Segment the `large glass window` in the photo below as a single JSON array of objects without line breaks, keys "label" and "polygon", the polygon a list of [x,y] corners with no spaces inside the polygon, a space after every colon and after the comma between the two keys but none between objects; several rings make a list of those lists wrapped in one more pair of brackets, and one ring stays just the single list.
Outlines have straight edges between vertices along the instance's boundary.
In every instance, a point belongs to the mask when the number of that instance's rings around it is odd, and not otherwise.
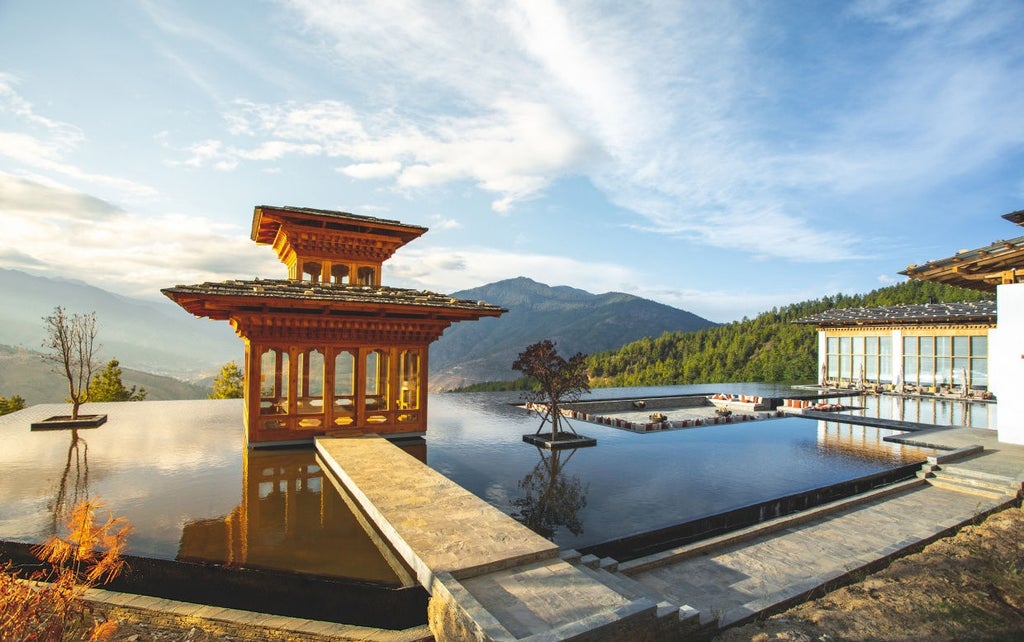
[{"label": "large glass window", "polygon": [[916,336],[904,338],[904,368],[905,382],[910,385],[917,385],[928,388],[959,387],[966,385],[973,388],[987,388],[987,336]]},{"label": "large glass window", "polygon": [[892,367],[892,336],[881,336],[879,339],[879,383],[892,383],[893,378]]},{"label": "large glass window", "polygon": [[826,341],[826,349],[827,378],[831,380],[837,380],[839,377],[839,337],[828,337]]},{"label": "large glass window", "polygon": [[827,379],[832,381],[888,383],[892,381],[892,368],[891,364],[892,344],[891,336],[872,335],[872,336],[826,337],[826,357]]}]

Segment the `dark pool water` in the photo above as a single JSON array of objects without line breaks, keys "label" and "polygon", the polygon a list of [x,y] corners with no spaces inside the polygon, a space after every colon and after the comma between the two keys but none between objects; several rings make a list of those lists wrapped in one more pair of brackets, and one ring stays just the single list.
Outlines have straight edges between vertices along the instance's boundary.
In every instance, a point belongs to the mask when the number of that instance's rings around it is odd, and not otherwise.
[{"label": "dark pool water", "polygon": [[[233,400],[95,404],[86,411],[107,412],[111,419],[100,428],[79,431],[77,441],[69,431],[31,432],[29,423],[66,410],[62,405],[38,406],[0,419],[0,539],[36,543],[52,533],[63,509],[77,496],[101,496],[116,514],[127,516],[135,528],[130,553],[164,559],[188,559],[395,582],[395,576],[333,487],[322,478],[311,449],[247,452],[242,442],[241,402]],[[521,441],[522,434],[536,431],[538,418],[511,404],[519,399],[516,393],[430,395],[426,456],[428,464],[507,513],[529,520],[563,547],[581,547],[682,522],[697,517],[878,472],[924,458],[927,452],[882,442],[887,430],[795,418],[728,424],[668,432],[637,434],[585,423],[575,423],[577,431],[598,439],[598,446],[551,455]],[[646,396],[724,391],[770,396],[791,391],[768,386],[735,384],[596,391],[593,397]]]}]

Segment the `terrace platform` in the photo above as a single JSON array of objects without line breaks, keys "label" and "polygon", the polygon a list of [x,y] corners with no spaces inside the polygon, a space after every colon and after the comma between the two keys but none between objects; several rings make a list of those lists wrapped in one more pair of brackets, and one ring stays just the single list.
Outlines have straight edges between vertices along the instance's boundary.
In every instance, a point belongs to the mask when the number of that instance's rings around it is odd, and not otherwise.
[{"label": "terrace platform", "polygon": [[696,543],[625,562],[554,549],[553,545],[380,438],[317,439],[317,447],[324,465],[351,492],[390,541],[414,567],[421,583],[432,593],[429,622],[436,639],[520,640],[524,639],[663,640],[682,639],[700,629],[720,629],[784,609],[808,597],[812,592],[846,583],[859,574],[881,568],[895,558],[918,549],[987,514],[1018,502],[1024,478],[1024,447],[1000,444],[992,430],[963,428],[926,431],[897,436],[896,440],[963,452],[932,459],[915,479]]},{"label": "terrace platform", "polygon": [[645,598],[628,598],[575,565],[560,558],[558,547],[426,466],[383,438],[367,436],[356,438],[316,438],[316,448],[325,471],[335,476],[362,508],[368,518],[413,571],[421,585],[431,593],[428,618],[437,639],[517,640],[539,635],[554,640],[589,634],[607,640],[628,640],[656,626],[657,604]]}]

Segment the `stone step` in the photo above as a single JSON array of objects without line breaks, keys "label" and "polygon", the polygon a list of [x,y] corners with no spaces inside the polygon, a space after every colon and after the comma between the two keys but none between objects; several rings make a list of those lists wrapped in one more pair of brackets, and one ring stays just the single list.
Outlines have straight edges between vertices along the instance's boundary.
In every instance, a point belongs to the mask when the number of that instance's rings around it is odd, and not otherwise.
[{"label": "stone step", "polygon": [[633,601],[647,599],[656,602],[656,618],[659,622],[658,629],[666,634],[666,639],[690,639],[696,636],[703,637],[716,630],[718,623],[717,617],[711,617],[687,605],[679,606],[667,600],[656,591],[651,590],[639,582],[619,572],[606,570],[610,565],[606,563],[596,568],[581,564],[577,567],[589,576],[607,586],[624,597]]},{"label": "stone step", "polygon": [[582,565],[578,567],[587,575],[601,582],[627,599],[634,600],[643,597],[649,598],[657,602],[661,600],[661,597],[653,594],[639,583],[632,579],[618,573],[610,572],[600,568],[595,569]]},{"label": "stone step", "polygon": [[946,489],[977,496],[992,500],[1007,500],[1012,494],[1003,490],[993,490],[973,485],[958,482],[960,481],[937,477],[927,479],[929,484],[935,487]]},{"label": "stone step", "polygon": [[940,466],[933,471],[935,478],[945,481],[1014,496],[1022,489],[1020,483],[1009,478],[1003,476],[970,469],[952,466]]},{"label": "stone step", "polygon": [[938,467],[936,472],[941,472],[950,475],[987,481],[994,483],[999,483],[1011,488],[1015,488],[1020,485],[1019,481],[1007,476],[966,467],[961,465],[957,465],[943,464]]}]

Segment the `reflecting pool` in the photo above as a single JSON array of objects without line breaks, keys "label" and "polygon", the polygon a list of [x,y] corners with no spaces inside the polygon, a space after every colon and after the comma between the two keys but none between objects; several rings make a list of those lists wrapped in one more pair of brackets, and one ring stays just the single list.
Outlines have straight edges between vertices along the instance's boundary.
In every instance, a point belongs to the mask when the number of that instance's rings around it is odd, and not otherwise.
[{"label": "reflecting pool", "polygon": [[[107,424],[91,430],[31,432],[29,423],[66,410],[62,405],[37,406],[0,418],[0,498],[0,539],[38,543],[54,532],[68,506],[78,497],[100,496],[116,514],[127,516],[134,527],[129,553],[147,557],[200,561],[357,578],[389,584],[400,583],[392,562],[379,553],[353,512],[319,470],[312,449],[248,451],[243,447],[240,400],[93,404],[85,411],[109,413]],[[794,418],[743,422],[672,431],[640,434],[574,421],[577,431],[599,440],[596,447],[552,454],[522,442],[521,436],[536,431],[539,419],[516,406],[518,392],[430,395],[426,461],[431,467],[565,547],[578,548],[921,461],[930,452],[882,441],[890,430]],[[631,397],[712,392],[742,392],[765,396],[792,394],[792,390],[760,384],[596,390],[593,398]]]},{"label": "reflecting pool", "polygon": [[889,419],[917,423],[962,427],[989,428],[994,424],[996,405],[990,402],[938,397],[905,396],[882,394],[884,395],[860,395],[836,398],[835,403],[856,407],[842,413],[863,417]]},{"label": "reflecting pool", "polygon": [[[641,434],[583,422],[572,422],[578,432],[597,439],[597,446],[552,455],[520,441],[522,434],[535,432],[540,420],[511,404],[519,398],[513,393],[469,393],[431,396],[427,458],[429,465],[510,515],[541,521],[541,532],[563,547],[579,548],[688,521],[692,519],[868,475],[923,460],[934,451],[882,441],[892,430],[791,417]],[[597,391],[605,397],[628,396],[642,397],[704,390],[682,387]],[[536,506],[538,500],[561,495],[546,489],[565,491],[569,505]],[[747,386],[748,394],[772,396],[776,390]],[[702,388],[728,391],[722,385]],[[558,516],[565,520],[562,524],[552,523]]]}]

